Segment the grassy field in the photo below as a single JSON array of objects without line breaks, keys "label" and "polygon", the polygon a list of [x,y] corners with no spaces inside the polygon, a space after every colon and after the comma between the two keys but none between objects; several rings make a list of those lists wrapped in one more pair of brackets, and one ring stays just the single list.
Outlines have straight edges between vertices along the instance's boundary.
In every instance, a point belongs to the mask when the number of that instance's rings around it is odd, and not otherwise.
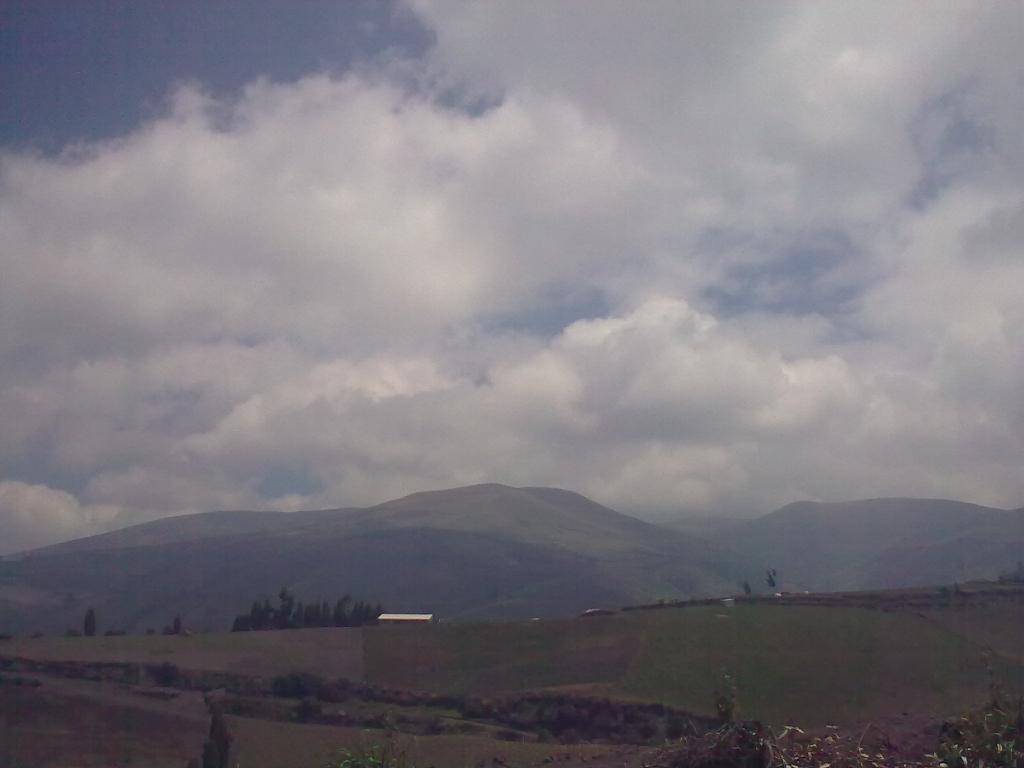
[{"label": "grassy field", "polygon": [[[367,678],[376,684],[460,693],[487,694],[542,688],[566,688],[579,692],[656,701],[711,715],[715,695],[726,673],[733,680],[741,716],[779,724],[798,722],[813,725],[862,719],[909,710],[937,716],[949,715],[987,693],[989,664],[1009,687],[1020,689],[1023,674],[1017,659],[992,656],[973,639],[915,614],[840,607],[745,605],[729,610],[711,606],[650,611],[572,621],[501,625],[461,625],[380,632],[364,647]],[[1024,640],[1024,625],[993,618],[990,634],[1000,638],[1004,647],[1013,648]]]},{"label": "grassy field", "polygon": [[0,764],[6,768],[109,768],[113,766],[144,766],[148,768],[182,768],[188,760],[199,755],[208,727],[208,719],[200,697],[194,696],[189,708],[180,701],[163,703],[127,695],[109,686],[47,680],[40,689],[0,685]]},{"label": "grassy field", "polygon": [[[711,607],[653,612],[641,620],[647,627],[645,647],[619,685],[622,689],[644,699],[655,699],[698,712],[707,710],[726,672],[735,686],[740,716],[780,724],[791,722],[812,725],[856,720],[911,710],[921,714],[948,715],[986,693],[988,679],[983,649],[914,615],[844,608],[754,606],[725,611]],[[999,670],[1007,681],[1019,680],[1019,669],[1003,663]]]},{"label": "grassy field", "polygon": [[1024,664],[1024,601],[1006,601],[1002,603],[991,602],[978,606],[969,605],[953,606],[947,609],[923,611],[923,615],[943,629],[984,647],[990,648],[997,655]]},{"label": "grassy field", "polygon": [[386,737],[381,732],[351,728],[256,721],[244,718],[228,717],[228,725],[235,741],[235,761],[245,768],[285,768],[289,766],[307,766],[319,768],[348,749],[356,753],[378,746],[389,745],[412,766],[436,766],[440,768],[476,768],[480,766],[507,766],[513,768],[544,765],[551,762],[576,765],[583,763],[593,766],[612,764],[617,766],[632,765],[631,758],[640,756],[637,749],[596,745],[569,745],[503,742],[480,736],[411,736],[402,734]]},{"label": "grassy field", "polygon": [[380,627],[370,630],[364,645],[364,663],[368,682],[378,685],[467,694],[487,694],[600,682],[610,682],[621,678],[641,648],[644,632],[636,622],[625,620],[576,619],[572,620],[505,623],[475,623],[440,625],[429,627]]},{"label": "grassy field", "polygon": [[354,630],[325,629],[180,637],[53,638],[7,641],[0,653],[34,658],[175,663],[183,669],[221,670],[266,676],[294,671],[359,680],[383,687],[486,696],[543,689],[659,702],[711,715],[715,693],[727,672],[735,685],[740,716],[780,725],[858,722],[907,712],[938,717],[953,715],[986,695],[991,673],[1012,691],[1024,688],[1022,604],[1015,602],[973,607],[968,619],[953,608],[914,612],[826,606],[737,605],[734,609],[711,606],[628,612],[612,616],[559,621],[448,624],[420,627],[377,627]]},{"label": "grassy field", "polygon": [[270,676],[292,671],[306,672],[328,677],[343,677],[353,680],[363,680],[363,635],[360,629],[331,629],[292,630],[285,632],[262,632],[199,634],[190,636],[158,635],[146,636],[134,635],[94,637],[44,637],[36,639],[17,639],[0,644],[0,655],[19,656],[42,660],[70,660],[92,662],[122,662],[144,664],[174,663],[183,669],[212,670],[259,676]]}]

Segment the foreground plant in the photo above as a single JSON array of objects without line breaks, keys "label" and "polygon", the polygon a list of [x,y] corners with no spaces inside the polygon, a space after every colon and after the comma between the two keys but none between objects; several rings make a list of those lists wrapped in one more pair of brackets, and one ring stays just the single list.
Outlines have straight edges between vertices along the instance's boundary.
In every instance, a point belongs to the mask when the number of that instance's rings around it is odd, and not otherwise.
[{"label": "foreground plant", "polygon": [[383,745],[374,745],[357,751],[341,750],[337,757],[324,764],[323,768],[415,768],[413,764],[407,760],[407,756],[404,750],[398,749],[393,740],[389,740]]},{"label": "foreground plant", "polygon": [[1000,692],[995,691],[991,702],[982,711],[965,715],[944,725],[940,745],[933,757],[939,768],[1024,768],[1024,698],[1017,698],[1016,702],[1007,700]]},{"label": "foreground plant", "polygon": [[755,723],[739,723],[727,725],[710,732],[683,740],[656,768],[817,768],[922,768],[933,765],[932,761],[908,759],[891,752],[871,750],[862,745],[863,739],[842,735],[834,726],[827,727],[825,735],[813,736],[794,726],[788,726],[778,733]]}]

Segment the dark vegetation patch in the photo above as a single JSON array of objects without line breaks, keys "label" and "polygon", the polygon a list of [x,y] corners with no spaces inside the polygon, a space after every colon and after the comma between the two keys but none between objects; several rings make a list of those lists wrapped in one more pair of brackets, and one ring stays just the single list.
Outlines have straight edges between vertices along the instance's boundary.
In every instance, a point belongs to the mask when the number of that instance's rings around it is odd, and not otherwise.
[{"label": "dark vegetation patch", "polygon": [[[699,716],[657,703],[624,702],[610,699],[551,694],[512,695],[492,698],[429,693],[382,688],[341,679],[328,681],[312,675],[295,673],[274,678],[271,684],[271,695],[301,700],[295,707],[293,717],[299,721],[374,728],[393,728],[400,731],[424,734],[464,731],[466,725],[485,726],[499,738],[512,741],[528,739],[571,743],[592,742],[615,744],[653,744],[689,733],[703,732],[717,723],[716,719]],[[390,712],[358,715],[313,705],[344,703],[350,700],[383,704],[396,708]],[[244,709],[228,706],[232,714],[243,714]],[[444,716],[431,714],[431,710],[445,712]]]},{"label": "dark vegetation patch", "polygon": [[40,687],[43,683],[36,678],[18,675],[6,675],[0,674],[0,686],[29,687]]},{"label": "dark vegetation patch", "polygon": [[377,617],[384,611],[381,604],[373,604],[359,600],[354,600],[347,594],[336,600],[332,609],[327,600],[316,600],[304,602],[283,586],[278,594],[278,606],[272,606],[269,599],[254,600],[248,612],[236,616],[231,627],[231,632],[299,629],[313,627],[350,627],[371,626],[377,624]]}]

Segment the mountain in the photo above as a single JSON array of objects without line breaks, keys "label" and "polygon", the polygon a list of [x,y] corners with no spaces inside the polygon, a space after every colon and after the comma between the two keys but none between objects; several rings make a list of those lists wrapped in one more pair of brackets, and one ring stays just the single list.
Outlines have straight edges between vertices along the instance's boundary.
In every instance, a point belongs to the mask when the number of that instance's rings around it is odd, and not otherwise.
[{"label": "mountain", "polygon": [[655,521],[660,525],[671,529],[703,538],[714,539],[724,539],[728,537],[729,532],[751,519],[725,514],[723,515],[701,515],[674,516]]},{"label": "mountain", "polygon": [[980,578],[992,578],[1009,569],[1024,556],[1024,509],[1006,510],[949,500],[901,498],[887,498],[837,503],[798,502],[720,533],[715,537],[751,562],[761,562],[779,570],[782,589],[841,590],[943,584]]},{"label": "mountain", "polygon": [[27,556],[35,557],[93,550],[102,550],[155,545],[225,536],[258,533],[291,528],[337,514],[344,510],[324,510],[289,513],[273,511],[247,511],[236,510],[192,514],[163,518],[117,530],[47,546],[9,557],[17,558]]},{"label": "mountain", "polygon": [[162,627],[180,613],[187,624],[202,629],[227,629],[234,615],[246,611],[254,598],[272,597],[285,584],[302,599],[333,600],[345,593],[399,611],[433,612],[445,618],[510,617],[571,614],[590,607],[701,595],[730,594],[750,572],[724,547],[631,518],[572,492],[549,488],[518,488],[489,484],[412,495],[368,508],[292,513],[221,512],[172,518],[38,550],[0,563],[0,631],[59,631],[79,624],[86,607],[95,607],[101,628],[122,628],[132,631]]}]

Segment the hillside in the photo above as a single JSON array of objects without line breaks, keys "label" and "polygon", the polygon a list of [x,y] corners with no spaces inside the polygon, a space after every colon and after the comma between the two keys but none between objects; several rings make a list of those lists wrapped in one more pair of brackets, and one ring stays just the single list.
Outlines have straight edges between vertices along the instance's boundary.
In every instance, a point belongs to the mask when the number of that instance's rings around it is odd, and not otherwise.
[{"label": "hillside", "polygon": [[991,578],[1012,567],[1024,554],[1024,510],[1005,510],[949,500],[891,498],[837,503],[798,502],[720,533],[716,538],[753,562],[769,563],[780,572],[783,589],[838,590],[943,584],[980,578]]},{"label": "hillside", "polygon": [[101,631],[110,627],[135,631],[165,626],[176,613],[198,629],[226,629],[235,614],[246,609],[254,598],[274,595],[284,583],[301,597],[333,600],[345,592],[399,611],[430,611],[448,618],[565,615],[598,605],[620,605],[663,598],[730,593],[751,574],[723,548],[628,517],[566,490],[509,487],[491,484],[414,495],[368,508],[276,515],[272,513],[222,513],[174,518],[29,553],[20,559],[0,562],[0,627],[13,632],[57,632],[78,625],[87,606],[96,607]]},{"label": "hillside", "polygon": [[185,669],[228,671],[265,677],[297,670],[326,677],[340,676],[387,688],[464,695],[500,696],[530,691],[662,702],[699,714],[710,714],[723,671],[732,675],[742,715],[776,724],[864,723],[894,717],[912,708],[917,716],[940,719],[984,698],[992,675],[1011,692],[1023,690],[1024,669],[1021,665],[1021,594],[1004,596],[977,596],[966,606],[934,607],[923,616],[918,610],[877,610],[863,607],[792,605],[769,602],[739,604],[729,611],[715,605],[625,612],[605,617],[532,622],[468,622],[419,627],[373,627],[357,629],[324,629],[171,637],[53,638],[11,641],[3,653],[39,660],[115,661],[146,664],[170,661]]},{"label": "hillside", "polygon": [[27,555],[34,557],[79,552],[157,545],[234,535],[241,535],[294,528],[342,513],[345,510],[331,510],[285,513],[274,511],[256,511],[228,510],[168,517],[99,534],[56,544],[11,556],[12,559]]}]

